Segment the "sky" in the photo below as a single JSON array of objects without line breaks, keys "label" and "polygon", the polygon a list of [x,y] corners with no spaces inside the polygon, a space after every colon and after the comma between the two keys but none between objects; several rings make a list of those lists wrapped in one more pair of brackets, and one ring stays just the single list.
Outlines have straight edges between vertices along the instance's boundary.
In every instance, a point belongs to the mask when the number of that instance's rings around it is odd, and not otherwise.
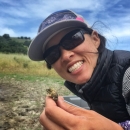
[{"label": "sky", "polygon": [[130,50],[130,0],[0,0],[0,37],[4,34],[9,34],[11,38],[12,37],[17,37],[26,36],[31,38],[32,40],[37,34],[37,33],[39,26],[44,19],[49,15],[54,12],[59,10],[68,9],[73,11],[83,16],[87,22],[88,25],[106,37],[107,41],[107,47],[110,49],[117,49]]}]

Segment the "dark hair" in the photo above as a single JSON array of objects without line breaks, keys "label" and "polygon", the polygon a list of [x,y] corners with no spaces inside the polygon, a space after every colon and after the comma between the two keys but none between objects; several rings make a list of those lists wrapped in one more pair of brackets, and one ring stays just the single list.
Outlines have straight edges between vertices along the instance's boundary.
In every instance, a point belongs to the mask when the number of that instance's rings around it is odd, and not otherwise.
[{"label": "dark hair", "polygon": [[52,68],[50,64],[46,63],[47,68],[50,69]]},{"label": "dark hair", "polygon": [[[100,39],[100,44],[98,48],[99,53],[102,53],[105,48],[106,44],[106,38],[100,34],[98,32],[98,35]],[[91,35],[93,31],[93,29],[91,28],[83,28],[86,32],[87,34]],[[50,69],[52,68],[50,64],[46,63],[47,68]]]},{"label": "dark hair", "polygon": [[[98,35],[100,39],[100,44],[98,48],[99,53],[103,53],[102,52],[104,49],[106,45],[106,38],[100,34],[98,32]],[[84,30],[88,33],[87,34],[91,35],[93,31],[93,29],[91,28],[87,28]]]}]

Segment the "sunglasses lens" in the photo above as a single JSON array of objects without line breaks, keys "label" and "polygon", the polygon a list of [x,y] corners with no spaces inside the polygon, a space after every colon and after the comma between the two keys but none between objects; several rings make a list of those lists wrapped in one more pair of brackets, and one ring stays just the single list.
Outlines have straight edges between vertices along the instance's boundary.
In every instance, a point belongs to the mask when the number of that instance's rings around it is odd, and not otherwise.
[{"label": "sunglasses lens", "polygon": [[44,55],[45,59],[46,62],[51,65],[56,62],[59,58],[61,54],[60,53],[59,47],[55,46],[54,46],[50,48],[49,48]]},{"label": "sunglasses lens", "polygon": [[79,29],[77,33],[77,31],[74,31],[68,34],[62,39],[61,43],[60,43],[63,48],[69,50],[73,49],[79,45],[84,41],[84,37],[82,33],[81,31],[80,33]]}]

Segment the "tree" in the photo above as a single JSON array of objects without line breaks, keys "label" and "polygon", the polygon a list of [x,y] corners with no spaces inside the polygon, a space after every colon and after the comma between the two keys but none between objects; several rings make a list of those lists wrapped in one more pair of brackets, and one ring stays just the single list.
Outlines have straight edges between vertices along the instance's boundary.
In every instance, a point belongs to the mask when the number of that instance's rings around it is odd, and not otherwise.
[{"label": "tree", "polygon": [[27,41],[27,40],[22,44],[24,45],[28,47],[29,47],[31,41]]},{"label": "tree", "polygon": [[9,34],[5,34],[2,36],[6,39],[10,39],[10,38]]},{"label": "tree", "polygon": [[[23,40],[18,40],[18,36],[17,39],[13,38],[10,37],[9,34],[5,34],[2,36],[0,36],[0,52],[7,53],[20,53],[27,54],[27,50],[30,43],[32,41],[27,39],[25,41],[23,38],[23,36],[19,37],[21,39],[22,37]],[[28,38],[27,36],[26,38]]]}]

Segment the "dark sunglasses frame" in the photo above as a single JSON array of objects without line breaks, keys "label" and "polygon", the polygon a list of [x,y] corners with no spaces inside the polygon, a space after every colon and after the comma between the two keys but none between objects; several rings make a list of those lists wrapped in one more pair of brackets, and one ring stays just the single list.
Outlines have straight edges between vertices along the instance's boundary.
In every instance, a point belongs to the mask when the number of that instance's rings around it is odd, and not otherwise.
[{"label": "dark sunglasses frame", "polygon": [[59,44],[53,46],[47,49],[43,55],[44,60],[50,65],[54,64],[59,58],[60,58],[61,54],[60,46],[64,48],[66,50],[71,50],[78,46],[82,43],[83,43],[84,39],[85,39],[84,36],[85,33],[89,33],[82,29],[77,29],[75,30],[74,30],[65,35],[61,40]]}]

